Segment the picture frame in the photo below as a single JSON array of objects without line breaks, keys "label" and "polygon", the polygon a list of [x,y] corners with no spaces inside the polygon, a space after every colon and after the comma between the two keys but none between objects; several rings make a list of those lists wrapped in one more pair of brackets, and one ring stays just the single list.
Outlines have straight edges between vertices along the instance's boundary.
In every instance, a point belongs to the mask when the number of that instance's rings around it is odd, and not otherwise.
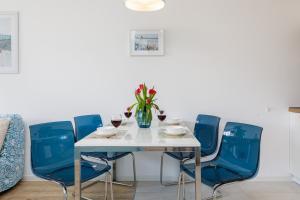
[{"label": "picture frame", "polygon": [[130,33],[130,55],[133,56],[163,56],[164,54],[164,30],[159,29],[161,30],[131,30]]},{"label": "picture frame", "polygon": [[12,12],[0,12],[0,74],[10,74],[19,73],[19,34],[19,16],[18,12],[14,12],[10,11]]}]

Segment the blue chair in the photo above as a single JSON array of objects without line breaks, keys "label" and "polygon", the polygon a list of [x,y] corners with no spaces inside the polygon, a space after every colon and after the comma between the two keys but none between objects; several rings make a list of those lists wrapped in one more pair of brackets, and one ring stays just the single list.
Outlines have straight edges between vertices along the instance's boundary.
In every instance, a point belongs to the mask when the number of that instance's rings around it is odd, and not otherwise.
[{"label": "blue chair", "polygon": [[[56,122],[33,125],[30,126],[31,146],[31,164],[33,173],[39,177],[56,183],[63,187],[64,199],[67,200],[68,193],[66,187],[74,185],[74,130],[71,122],[67,121],[63,121],[61,122]],[[111,168],[108,164],[102,164],[83,161],[81,163],[81,179],[83,183],[106,173],[106,181],[109,176],[111,181],[111,176],[109,172]],[[113,200],[112,183],[111,185],[111,196]],[[105,200],[107,196],[107,191],[105,190]],[[107,181],[105,184],[105,189],[107,188]]]},{"label": "blue chair", "polygon": [[[100,115],[82,115],[84,116],[80,116],[74,117],[75,127],[75,131],[76,141],[78,141],[95,131],[98,130],[96,129],[103,126],[102,120]],[[125,183],[114,182],[114,184],[116,184],[126,186],[135,186],[136,182],[136,175],[135,158],[133,153],[129,152],[118,152],[114,153],[110,152],[92,152],[90,153],[84,153],[83,155],[85,156],[97,158],[101,160],[105,160],[107,162],[112,161],[113,163],[113,169],[116,170],[115,165],[115,161],[128,155],[132,156],[133,165],[133,169],[134,183],[133,185],[123,184]]]},{"label": "blue chair", "polygon": [[[215,153],[217,149],[218,144],[218,140],[219,128],[220,118],[216,116],[207,115],[199,114],[197,117],[194,132],[195,137],[200,141],[201,145],[201,157],[204,157],[209,156]],[[164,183],[163,180],[163,167],[164,155],[166,154],[171,157],[175,159],[180,161],[180,165],[193,158],[194,158],[194,153],[188,152],[163,152],[161,159],[160,181],[162,185],[168,186],[170,185],[174,185],[174,183]]]},{"label": "blue chair", "polygon": [[[213,197],[215,197],[216,192],[218,188],[225,184],[249,179],[253,177],[257,174],[259,165],[261,136],[263,128],[256,126],[252,125],[233,122],[228,122],[225,127],[220,149],[216,158],[211,161],[203,163],[201,170],[202,182],[207,185],[213,188]],[[195,168],[194,164],[181,164],[181,174],[179,180],[179,191],[181,187],[181,180],[184,180],[184,173],[193,178],[195,178]]]}]

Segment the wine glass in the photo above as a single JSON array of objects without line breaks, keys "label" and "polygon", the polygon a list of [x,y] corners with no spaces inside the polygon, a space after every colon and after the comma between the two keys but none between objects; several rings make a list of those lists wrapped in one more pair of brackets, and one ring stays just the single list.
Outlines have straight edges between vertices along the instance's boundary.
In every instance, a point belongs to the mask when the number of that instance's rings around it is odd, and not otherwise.
[{"label": "wine glass", "polygon": [[124,112],[124,114],[128,120],[132,115],[132,112],[131,111],[128,111]]},{"label": "wine glass", "polygon": [[166,119],[166,115],[164,111],[162,110],[160,110],[158,116],[157,114],[158,119],[162,122]]},{"label": "wine glass", "polygon": [[112,115],[111,118],[111,122],[114,127],[117,128],[121,125],[122,121],[122,115],[118,114],[119,115]]}]

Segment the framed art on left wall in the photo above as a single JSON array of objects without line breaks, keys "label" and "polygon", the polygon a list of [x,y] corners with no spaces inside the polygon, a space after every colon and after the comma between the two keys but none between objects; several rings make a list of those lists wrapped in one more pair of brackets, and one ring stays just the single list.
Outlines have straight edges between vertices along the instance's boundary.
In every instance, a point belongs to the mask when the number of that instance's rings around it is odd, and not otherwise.
[{"label": "framed art on left wall", "polygon": [[18,12],[1,12],[0,10],[0,73],[18,73],[19,71],[19,63],[18,58],[19,60],[18,51]]}]

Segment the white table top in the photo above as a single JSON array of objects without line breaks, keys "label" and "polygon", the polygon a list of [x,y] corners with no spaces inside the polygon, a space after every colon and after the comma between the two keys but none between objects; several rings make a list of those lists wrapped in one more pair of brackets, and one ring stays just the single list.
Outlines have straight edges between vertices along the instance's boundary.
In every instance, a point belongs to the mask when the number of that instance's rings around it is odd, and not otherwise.
[{"label": "white table top", "polygon": [[127,122],[127,125],[118,127],[119,133],[116,135],[109,138],[102,138],[98,136],[93,133],[86,137],[75,143],[75,148],[86,147],[131,147],[135,148],[160,147],[200,147],[200,143],[195,137],[190,129],[186,135],[182,136],[168,136],[161,131],[163,125],[157,121],[152,122],[151,128],[145,129],[138,128],[138,127],[135,121]]}]

